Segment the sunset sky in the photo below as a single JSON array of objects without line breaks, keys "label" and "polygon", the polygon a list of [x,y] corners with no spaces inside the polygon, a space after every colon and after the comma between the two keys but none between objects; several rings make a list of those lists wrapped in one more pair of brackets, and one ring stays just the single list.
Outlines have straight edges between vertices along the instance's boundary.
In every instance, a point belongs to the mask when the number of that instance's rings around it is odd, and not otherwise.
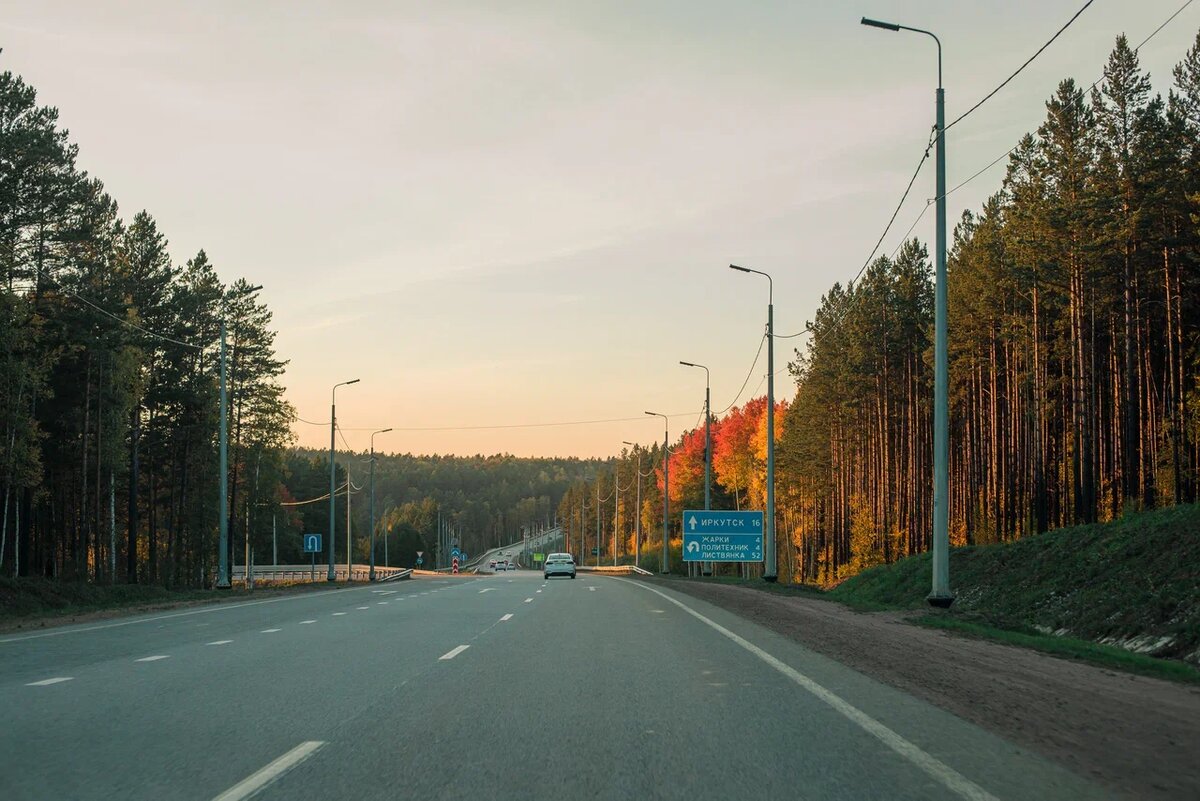
[{"label": "sunset sky", "polygon": [[[375,440],[383,451],[608,456],[626,440],[661,440],[662,420],[642,417],[646,409],[674,414],[671,437],[695,424],[703,402],[704,372],[678,366],[681,358],[711,366],[714,412],[727,407],[746,380],[765,320],[767,281],[727,270],[731,261],[774,274],[777,333],[800,332],[830,285],[853,277],[872,249],[919,158],[933,122],[935,51],[927,37],[860,27],[862,14],[933,29],[943,40],[949,119],[953,119],[1011,73],[1080,8],[1081,0],[863,0],[859,2],[329,2],[81,3],[0,1],[0,68],[24,75],[80,145],[79,165],[104,181],[128,218],[144,207],[155,216],[180,264],[204,247],[224,279],[257,282],[275,315],[277,351],[290,362],[284,383],[302,421],[295,430],[302,445],[328,446],[329,387],[355,377],[362,383],[339,390],[339,418],[350,446],[365,449],[370,428],[396,428]],[[954,186],[996,158],[1042,121],[1045,100],[1065,76],[1091,85],[1122,30],[1136,46],[1178,8],[1183,0],[1098,0],[1039,60],[948,136],[948,183]],[[1199,3],[1186,10],[1141,50],[1141,60],[1162,92],[1200,25]],[[949,198],[950,225],[1000,187],[1004,160]],[[881,250],[889,255],[935,190],[931,159]],[[765,351],[740,400],[764,391]],[[588,425],[429,430],[614,419],[635,419]],[[801,337],[778,342],[775,369],[781,371]],[[913,231],[932,244],[932,209]],[[785,371],[777,377],[777,396],[789,398],[794,388]]]}]

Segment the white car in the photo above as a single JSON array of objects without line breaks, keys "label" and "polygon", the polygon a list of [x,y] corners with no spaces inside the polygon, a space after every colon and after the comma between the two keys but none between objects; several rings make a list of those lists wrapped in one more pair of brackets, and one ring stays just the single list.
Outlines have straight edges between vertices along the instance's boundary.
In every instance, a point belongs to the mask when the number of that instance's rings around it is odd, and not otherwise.
[{"label": "white car", "polygon": [[572,556],[567,553],[552,553],[547,556],[543,570],[545,580],[555,575],[564,575],[569,576],[573,580],[576,576],[576,567]]}]

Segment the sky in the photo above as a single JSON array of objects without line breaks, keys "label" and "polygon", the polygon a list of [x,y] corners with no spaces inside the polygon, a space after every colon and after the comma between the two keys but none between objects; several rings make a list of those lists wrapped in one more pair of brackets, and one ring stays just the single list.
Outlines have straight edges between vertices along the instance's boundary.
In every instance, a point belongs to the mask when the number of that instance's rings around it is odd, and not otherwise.
[{"label": "sky", "polygon": [[[128,2],[0,0],[0,68],[23,75],[80,145],[79,166],[103,180],[127,219],[142,208],[154,215],[179,264],[204,248],[223,279],[260,283],[274,319],[299,445],[328,446],[330,388],[339,381],[362,380],[338,391],[338,420],[349,448],[366,449],[371,429],[394,428],[374,439],[381,452],[607,457],[629,442],[661,441],[664,420],[643,416],[646,409],[669,414],[672,439],[698,422],[704,401],[704,372],[679,366],[682,359],[710,367],[713,412],[765,393],[765,351],[751,370],[766,320],[767,279],[728,270],[732,261],[773,275],[776,334],[801,332],[831,285],[853,278],[872,250],[920,158],[933,122],[937,56],[927,36],[862,27],[862,15],[933,30],[942,39],[948,120],[957,116],[1009,75],[1077,11],[1084,0],[907,0],[718,2],[706,0],[435,2]],[[947,177],[951,188],[992,161],[1042,121],[1045,100],[1065,76],[1091,85],[1121,32],[1136,46],[1182,5],[1185,0],[1096,0],[1058,40],[1007,87],[947,134]],[[1143,47],[1140,60],[1161,92],[1200,28],[1200,3],[1194,3]],[[889,255],[935,193],[931,159],[880,250]],[[1000,187],[1003,160],[947,198],[950,225]],[[785,365],[805,337],[776,340],[776,397],[795,393]],[[932,208],[911,231],[932,243]]]}]

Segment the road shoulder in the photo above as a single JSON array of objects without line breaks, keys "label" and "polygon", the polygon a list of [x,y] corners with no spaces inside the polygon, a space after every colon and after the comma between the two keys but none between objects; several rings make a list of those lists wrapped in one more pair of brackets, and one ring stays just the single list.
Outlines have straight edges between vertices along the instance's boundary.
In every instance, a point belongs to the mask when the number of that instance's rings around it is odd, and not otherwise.
[{"label": "road shoulder", "polygon": [[693,596],[743,617],[877,680],[921,698],[1014,743],[1052,759],[1077,774],[1132,797],[1171,799],[1200,798],[1200,766],[1195,759],[1194,743],[1200,742],[1200,688],[1117,672],[994,642],[958,637],[943,631],[912,625],[903,612],[860,613],[828,601],[760,592],[749,588],[674,579],[648,579],[648,583]]}]

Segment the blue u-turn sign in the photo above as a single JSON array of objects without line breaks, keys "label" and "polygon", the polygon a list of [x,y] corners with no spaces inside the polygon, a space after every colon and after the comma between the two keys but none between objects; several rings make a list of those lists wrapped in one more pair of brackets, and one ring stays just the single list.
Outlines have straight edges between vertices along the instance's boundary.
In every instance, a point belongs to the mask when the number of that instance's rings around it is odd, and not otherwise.
[{"label": "blue u-turn sign", "polygon": [[696,510],[683,512],[683,561],[761,561],[763,557],[763,511]]},{"label": "blue u-turn sign", "polygon": [[322,548],[322,536],[318,533],[308,533],[303,535],[303,553],[320,553]]}]

